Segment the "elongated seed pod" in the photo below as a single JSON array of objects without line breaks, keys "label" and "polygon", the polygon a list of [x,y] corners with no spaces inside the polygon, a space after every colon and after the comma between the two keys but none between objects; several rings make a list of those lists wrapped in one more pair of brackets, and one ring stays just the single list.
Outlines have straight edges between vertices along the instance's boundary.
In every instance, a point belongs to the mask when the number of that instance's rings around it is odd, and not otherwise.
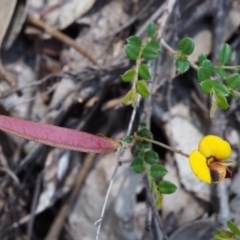
[{"label": "elongated seed pod", "polygon": [[116,150],[121,147],[121,143],[115,140],[101,137],[97,136],[87,133],[71,129],[38,123],[16,118],[5,116],[0,115],[0,130],[26,139],[42,143],[50,146],[62,148],[84,152],[92,152],[99,153],[110,152]]}]

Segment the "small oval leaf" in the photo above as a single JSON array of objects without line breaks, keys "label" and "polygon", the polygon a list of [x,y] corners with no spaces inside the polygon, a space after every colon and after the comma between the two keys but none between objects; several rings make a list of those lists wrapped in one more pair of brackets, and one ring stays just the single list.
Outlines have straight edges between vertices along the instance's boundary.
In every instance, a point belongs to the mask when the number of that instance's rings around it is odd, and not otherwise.
[{"label": "small oval leaf", "polygon": [[166,168],[163,165],[159,164],[155,164],[157,165],[153,165],[150,170],[150,173],[153,178],[161,178],[165,176],[168,172]]},{"label": "small oval leaf", "polygon": [[132,45],[138,47],[139,49],[142,44],[142,41],[140,37],[136,36],[129,36],[131,37],[127,38],[127,41],[129,45]]},{"label": "small oval leaf", "polygon": [[134,90],[132,94],[132,100],[131,98],[132,102],[132,106],[133,108],[136,104],[138,95]]},{"label": "small oval leaf", "polygon": [[126,136],[121,140],[124,142],[128,144],[132,143],[133,140],[131,136]]},{"label": "small oval leaf", "polygon": [[229,91],[227,87],[222,83],[216,80],[213,80],[212,82],[215,93],[218,94],[225,96],[228,96],[229,95]]},{"label": "small oval leaf", "polygon": [[151,39],[149,43],[148,41],[147,47],[151,47],[152,48],[158,52],[159,51],[161,47],[159,41],[158,41],[155,39]]},{"label": "small oval leaf", "polygon": [[213,70],[213,66],[214,66],[212,62],[209,60],[208,59],[204,60],[201,64],[201,67],[205,67],[210,69],[212,71]]},{"label": "small oval leaf", "polygon": [[150,46],[147,46],[143,49],[142,56],[145,60],[153,60],[157,58],[158,56],[158,51],[154,48]]},{"label": "small oval leaf", "polygon": [[237,93],[237,92],[232,89],[229,89],[230,94],[233,98],[237,99],[238,98]]},{"label": "small oval leaf", "polygon": [[195,47],[194,43],[192,39],[188,37],[181,39],[178,44],[178,50],[181,50],[183,54],[188,55],[189,55],[194,51],[194,47]]},{"label": "small oval leaf", "polygon": [[132,170],[136,173],[142,173],[144,170],[143,159],[140,157],[135,157],[130,166]]},{"label": "small oval leaf", "polygon": [[136,149],[142,152],[147,149],[151,148],[152,144],[148,142],[144,141],[145,142],[139,142],[139,140],[135,146]]},{"label": "small oval leaf", "polygon": [[141,64],[139,68],[139,76],[143,79],[147,80],[151,79],[151,76],[149,68],[147,64]]},{"label": "small oval leaf", "polygon": [[227,225],[228,227],[232,232],[233,233],[238,236],[240,236],[240,230],[233,222],[229,221],[227,221]]},{"label": "small oval leaf", "polygon": [[230,61],[232,53],[232,51],[231,46],[225,43],[221,46],[221,47],[218,54],[218,58],[220,63],[224,65],[225,64],[226,64]]},{"label": "small oval leaf", "polygon": [[128,44],[124,46],[125,52],[128,58],[132,60],[136,60],[139,57],[140,53],[140,48],[136,46],[131,44]]},{"label": "small oval leaf", "polygon": [[162,205],[163,200],[163,196],[164,195],[160,194],[159,195],[157,198],[156,203],[157,207],[161,207]]},{"label": "small oval leaf", "polygon": [[137,135],[139,135],[141,137],[146,137],[152,139],[153,139],[153,134],[145,127],[141,128],[141,129],[137,131]]},{"label": "small oval leaf", "polygon": [[198,57],[198,63],[201,64],[202,64],[203,61],[207,59],[207,56],[204,54],[200,54]]},{"label": "small oval leaf", "polygon": [[188,60],[186,59],[182,59],[180,58],[176,60],[175,65],[176,69],[182,74],[186,72],[190,67],[190,64]]},{"label": "small oval leaf", "polygon": [[171,182],[169,181],[161,181],[158,185],[158,187],[161,193],[164,194],[169,194],[173,193],[177,190],[177,186]]},{"label": "small oval leaf", "polygon": [[150,150],[144,153],[144,161],[147,163],[152,165],[153,164],[157,163],[159,159],[159,157],[157,153],[158,152],[152,151],[154,150]]},{"label": "small oval leaf", "polygon": [[233,240],[233,238],[231,237],[227,237],[216,234],[216,235],[213,236],[215,240]]},{"label": "small oval leaf", "polygon": [[137,91],[141,96],[145,98],[151,95],[150,94],[147,84],[142,80],[138,80],[140,81],[137,81],[137,88],[136,86]]},{"label": "small oval leaf", "polygon": [[233,74],[226,79],[226,84],[229,88],[236,89],[240,87],[240,75],[236,73]]},{"label": "small oval leaf", "polygon": [[126,105],[130,100],[131,102],[131,100],[133,96],[133,89],[131,89],[125,96],[123,100],[123,104],[125,104]]},{"label": "small oval leaf", "polygon": [[147,124],[143,121],[141,121],[138,126],[138,130],[143,129],[141,128],[146,128],[147,126]]},{"label": "small oval leaf", "polygon": [[204,67],[199,67],[198,71],[197,72],[197,77],[199,82],[203,82],[202,81],[210,79],[212,71],[211,73],[211,69]]},{"label": "small oval leaf", "polygon": [[212,91],[213,87],[213,81],[211,80],[205,80],[200,83],[200,84],[202,91],[206,94],[208,94]]},{"label": "small oval leaf", "polygon": [[226,71],[220,68],[214,68],[213,70],[217,75],[223,79],[226,79],[229,75]]},{"label": "small oval leaf", "polygon": [[127,71],[122,75],[121,76],[122,80],[125,82],[130,82],[132,79],[133,81],[134,75],[135,77],[136,71],[133,69],[131,69]]},{"label": "small oval leaf", "polygon": [[156,35],[157,31],[157,27],[155,23],[151,22],[147,25],[147,27],[146,31],[148,36],[150,37],[154,37]]},{"label": "small oval leaf", "polygon": [[216,100],[217,104],[220,108],[224,110],[228,109],[229,106],[226,98],[222,95],[216,95]]}]

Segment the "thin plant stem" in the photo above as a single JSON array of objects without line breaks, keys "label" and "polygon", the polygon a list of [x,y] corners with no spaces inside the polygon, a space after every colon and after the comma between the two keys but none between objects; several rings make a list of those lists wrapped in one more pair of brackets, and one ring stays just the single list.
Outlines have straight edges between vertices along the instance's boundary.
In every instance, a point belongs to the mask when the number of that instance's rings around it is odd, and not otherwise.
[{"label": "thin plant stem", "polygon": [[189,154],[187,154],[183,152],[182,151],[169,146],[160,142],[144,137],[141,137],[136,134],[135,134],[133,138],[136,140],[144,141],[149,142],[162,147],[176,153],[181,155],[187,158],[189,158]]},{"label": "thin plant stem", "polygon": [[102,223],[106,208],[108,199],[113,185],[115,179],[119,168],[122,164],[122,162],[121,160],[124,154],[124,150],[123,149],[119,150],[121,151],[119,155],[120,155],[120,159],[117,164],[115,168],[108,187],[106,195],[104,201],[102,209],[100,218],[94,223],[95,225],[98,224],[98,226],[96,234],[96,240],[100,239],[99,238],[101,227]]},{"label": "thin plant stem", "polygon": [[213,66],[216,68],[223,69],[232,70],[236,70],[236,71],[240,69],[240,65],[232,66],[224,66],[218,65],[220,66]]},{"label": "thin plant stem", "polygon": [[136,73],[133,81],[133,87],[136,92],[136,86],[138,79],[138,75],[139,69],[141,62],[141,58],[138,58],[136,61],[136,65],[135,69]]},{"label": "thin plant stem", "polygon": [[[95,220],[94,225],[98,225],[96,235],[96,240],[99,240],[100,232],[102,224],[102,223],[106,209],[108,199],[114,182],[119,168],[122,164],[122,160],[125,152],[125,149],[120,149],[119,155],[119,159],[112,175],[107,191],[104,201],[102,209],[100,218],[96,221]],[[128,127],[127,136],[131,134],[134,120],[137,112],[138,106],[140,101],[140,97],[138,94],[137,102],[135,106],[134,107],[131,117]]]}]

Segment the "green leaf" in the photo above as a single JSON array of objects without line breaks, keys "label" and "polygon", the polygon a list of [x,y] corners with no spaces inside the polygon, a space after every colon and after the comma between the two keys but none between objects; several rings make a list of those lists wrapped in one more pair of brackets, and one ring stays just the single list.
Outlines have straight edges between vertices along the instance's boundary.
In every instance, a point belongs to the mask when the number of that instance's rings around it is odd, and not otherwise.
[{"label": "green leaf", "polygon": [[202,91],[206,94],[208,94],[212,91],[213,87],[213,81],[211,80],[205,80],[200,83],[200,84]]},{"label": "green leaf", "polygon": [[204,54],[200,54],[198,57],[198,63],[201,64],[202,64],[203,61],[207,59],[207,56]]},{"label": "green leaf", "polygon": [[166,168],[162,165],[161,164],[158,164],[151,166],[150,173],[153,178],[161,178],[165,176],[168,172]]},{"label": "green leaf", "polygon": [[234,234],[230,231],[226,229],[222,228],[218,228],[217,230],[219,234],[219,235],[227,237],[232,237],[233,235]]},{"label": "green leaf", "polygon": [[186,72],[190,67],[190,64],[188,60],[186,59],[182,59],[180,58],[176,60],[175,65],[176,69],[182,74]]},{"label": "green leaf", "polygon": [[135,145],[137,149],[141,151],[142,152],[147,149],[151,148],[152,144],[148,142],[144,141],[145,142],[140,142],[138,141],[136,145]]},{"label": "green leaf", "polygon": [[136,60],[139,56],[140,54],[140,48],[137,46],[130,44],[128,44],[124,46],[125,52],[128,58],[132,60]]},{"label": "green leaf", "polygon": [[218,235],[214,235],[214,239],[217,240],[233,240],[233,238],[229,237],[231,238],[227,238],[217,234]]},{"label": "green leaf", "polygon": [[132,45],[138,47],[139,49],[142,44],[142,41],[140,37],[136,36],[129,36],[131,37],[127,38],[127,41],[129,45]]},{"label": "green leaf", "polygon": [[216,95],[216,98],[217,104],[220,108],[224,110],[228,109],[229,106],[226,98],[222,95]]},{"label": "green leaf", "polygon": [[232,89],[229,89],[230,94],[233,98],[237,99],[238,97],[236,93],[237,92]]},{"label": "green leaf", "polygon": [[157,27],[155,23],[151,22],[147,25],[147,27],[146,31],[148,36],[150,37],[154,37],[156,35],[157,31]]},{"label": "green leaf", "polygon": [[199,82],[203,82],[202,81],[210,79],[212,71],[211,70],[211,69],[204,67],[199,67],[198,71],[197,72],[197,77]]},{"label": "green leaf", "polygon": [[218,54],[218,58],[220,63],[224,65],[225,64],[226,64],[230,61],[232,53],[232,51],[231,46],[225,43],[221,46],[221,47]]},{"label": "green leaf", "polygon": [[138,130],[139,130],[143,128],[146,128],[147,126],[146,122],[142,121],[139,123]]},{"label": "green leaf", "polygon": [[132,97],[131,101],[132,99],[132,107],[134,107],[136,103],[138,95],[134,90],[132,96]]},{"label": "green leaf", "polygon": [[236,73],[233,74],[226,79],[226,84],[229,88],[236,89],[240,87],[240,75]]},{"label": "green leaf", "polygon": [[143,159],[140,157],[136,157],[132,162],[130,166],[132,170],[136,173],[142,173],[144,170]]},{"label": "green leaf", "polygon": [[213,70],[217,75],[223,79],[226,79],[229,75],[226,71],[220,68],[213,68]]},{"label": "green leaf", "polygon": [[153,134],[145,127],[141,128],[141,129],[137,131],[137,135],[139,135],[141,137],[146,137],[152,139],[153,139]]},{"label": "green leaf", "polygon": [[135,146],[130,149],[133,156],[137,157],[138,156],[141,154],[142,150],[141,150],[136,147],[137,143],[136,142]]},{"label": "green leaf", "polygon": [[145,60],[153,60],[157,58],[158,56],[158,51],[154,48],[150,46],[147,46],[143,49],[142,56]]},{"label": "green leaf", "polygon": [[137,84],[136,89],[139,94],[143,97],[145,98],[151,95],[150,94],[147,84],[142,80],[138,80],[140,81],[137,81]]},{"label": "green leaf", "polygon": [[149,80],[151,78],[151,74],[149,68],[147,64],[141,64],[139,68],[139,75],[142,79]]},{"label": "green leaf", "polygon": [[188,37],[181,39],[178,44],[178,50],[181,50],[183,54],[188,55],[190,55],[194,50],[194,43],[192,39]]},{"label": "green leaf", "polygon": [[122,80],[125,82],[130,82],[132,79],[133,81],[134,75],[135,77],[136,71],[133,69],[131,69],[127,71],[122,75],[121,76]]},{"label": "green leaf", "polygon": [[122,141],[129,144],[130,143],[132,143],[132,137],[130,136],[127,136],[123,137]]},{"label": "green leaf", "polygon": [[161,193],[157,198],[156,203],[157,207],[161,207],[162,206],[163,196]]},{"label": "green leaf", "polygon": [[152,48],[158,52],[159,51],[161,47],[159,41],[158,41],[155,39],[151,39],[149,43],[148,42],[147,47],[151,47]]},{"label": "green leaf", "polygon": [[240,236],[240,231],[238,227],[232,222],[231,221],[227,221],[227,225],[228,227],[232,232],[233,233],[238,236]]},{"label": "green leaf", "polygon": [[212,71],[213,70],[213,66],[214,66],[212,62],[209,60],[208,59],[204,60],[201,64],[201,67],[205,67],[210,69]]},{"label": "green leaf", "polygon": [[214,90],[216,94],[220,94],[224,96],[228,96],[229,95],[229,91],[227,87],[222,83],[216,80],[214,80],[212,81]]},{"label": "green leaf", "polygon": [[133,93],[133,89],[131,89],[126,95],[123,100],[123,104],[125,104],[125,105],[132,99],[134,91]]},{"label": "green leaf", "polygon": [[157,163],[159,159],[159,157],[157,153],[158,152],[152,151],[154,150],[150,150],[144,153],[144,161],[147,163],[152,165],[153,164]]},{"label": "green leaf", "polygon": [[159,181],[158,187],[159,189],[162,194],[169,194],[173,193],[177,190],[177,186],[171,182],[169,181],[161,181],[160,183]]},{"label": "green leaf", "polygon": [[222,235],[222,234],[226,234],[225,235],[230,233],[231,234],[233,233],[231,232],[230,231],[223,228],[219,228],[218,227],[217,232]]}]

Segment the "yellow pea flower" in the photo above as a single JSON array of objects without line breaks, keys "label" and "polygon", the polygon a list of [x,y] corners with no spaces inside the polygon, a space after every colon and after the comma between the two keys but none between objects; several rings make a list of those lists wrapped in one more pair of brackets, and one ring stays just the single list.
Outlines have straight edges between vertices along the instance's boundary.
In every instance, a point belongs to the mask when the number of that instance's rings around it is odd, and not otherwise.
[{"label": "yellow pea flower", "polygon": [[228,178],[232,176],[231,171],[226,167],[234,164],[230,161],[222,161],[227,158],[231,156],[231,148],[230,144],[226,141],[217,136],[212,135],[208,135],[203,138],[200,142],[197,150],[192,151],[189,156],[189,160],[190,166],[193,172],[200,180],[210,184],[212,182],[217,183],[221,182],[224,178]]}]

